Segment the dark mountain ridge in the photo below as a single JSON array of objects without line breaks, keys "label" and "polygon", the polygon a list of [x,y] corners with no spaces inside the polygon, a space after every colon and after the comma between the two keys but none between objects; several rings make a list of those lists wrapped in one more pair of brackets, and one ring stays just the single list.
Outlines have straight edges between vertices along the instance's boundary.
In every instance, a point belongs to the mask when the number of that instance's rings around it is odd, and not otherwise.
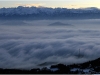
[{"label": "dark mountain ridge", "polygon": [[0,68],[0,74],[100,74],[100,58],[98,58],[98,59],[90,61],[80,64],[65,65],[63,64],[51,65],[51,67],[50,68],[44,67],[42,69],[38,68],[36,68],[29,70],[14,69],[4,69]]}]

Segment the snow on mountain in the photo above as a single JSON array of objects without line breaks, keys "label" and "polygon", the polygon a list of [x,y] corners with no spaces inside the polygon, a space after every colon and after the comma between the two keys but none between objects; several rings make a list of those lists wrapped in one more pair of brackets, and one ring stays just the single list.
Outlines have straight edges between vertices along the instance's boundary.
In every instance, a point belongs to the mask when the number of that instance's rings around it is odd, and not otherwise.
[{"label": "snow on mountain", "polygon": [[100,18],[99,15],[100,15],[99,12],[100,14],[100,9],[94,7],[86,8],[73,9],[63,8],[56,8],[42,7],[33,7],[35,6],[31,7],[27,7],[19,6],[18,7],[12,8],[0,8],[0,19],[17,19],[15,18],[22,19],[58,19],[73,18]]},{"label": "snow on mountain", "polygon": [[1,8],[0,11],[0,16],[1,14],[10,15],[15,15],[13,14],[22,15],[28,15],[33,14],[37,14],[41,13],[39,14],[43,13],[51,15],[49,14],[54,14],[61,13],[59,14],[64,13],[62,14],[67,13],[87,13],[92,12],[90,13],[95,13],[99,12],[100,14],[100,9],[93,7],[88,8],[74,9],[60,8],[54,8],[40,7],[27,7],[19,6],[16,8]]}]

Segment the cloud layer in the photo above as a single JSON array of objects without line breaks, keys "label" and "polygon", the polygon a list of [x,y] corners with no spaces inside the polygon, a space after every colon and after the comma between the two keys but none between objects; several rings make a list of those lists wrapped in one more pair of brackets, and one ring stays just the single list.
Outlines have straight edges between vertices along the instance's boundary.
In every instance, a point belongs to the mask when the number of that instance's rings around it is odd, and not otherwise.
[{"label": "cloud layer", "polygon": [[[93,28],[92,25],[87,26],[85,23],[83,27],[82,26],[78,21],[79,25],[74,23],[76,22],[74,21],[73,20],[74,26],[72,27],[60,27],[48,26],[51,21],[36,21],[36,24],[35,22],[31,23],[34,25],[26,26],[13,26],[1,25],[0,28],[0,67],[3,68],[22,68],[26,69],[29,68],[40,67],[39,64],[44,63],[51,63],[48,65],[55,63],[53,64],[60,63],[68,64],[75,63],[80,63],[93,59],[98,58],[100,55],[100,30],[98,29],[97,29],[99,26],[96,28]],[[80,50],[80,55],[84,55],[83,56],[82,58],[78,58],[79,52],[79,48]],[[82,29],[82,28],[86,28],[87,29]],[[72,24],[72,21],[68,21],[71,22]],[[39,25],[40,23],[41,25],[41,26]],[[37,22],[37,27],[36,25]],[[93,25],[95,25],[94,23]],[[46,66],[48,66],[47,64]]]}]

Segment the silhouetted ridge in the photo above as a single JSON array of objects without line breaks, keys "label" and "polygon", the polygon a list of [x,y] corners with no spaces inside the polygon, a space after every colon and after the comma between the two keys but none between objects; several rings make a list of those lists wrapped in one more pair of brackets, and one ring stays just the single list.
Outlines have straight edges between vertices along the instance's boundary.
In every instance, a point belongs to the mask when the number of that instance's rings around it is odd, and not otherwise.
[{"label": "silhouetted ridge", "polygon": [[100,74],[100,58],[97,59],[92,61],[89,61],[85,63],[79,64],[67,65],[61,64],[53,65],[52,64],[50,68],[44,67],[42,69],[38,68],[30,69],[32,70],[27,70],[13,69],[4,69],[0,68],[0,74]]}]

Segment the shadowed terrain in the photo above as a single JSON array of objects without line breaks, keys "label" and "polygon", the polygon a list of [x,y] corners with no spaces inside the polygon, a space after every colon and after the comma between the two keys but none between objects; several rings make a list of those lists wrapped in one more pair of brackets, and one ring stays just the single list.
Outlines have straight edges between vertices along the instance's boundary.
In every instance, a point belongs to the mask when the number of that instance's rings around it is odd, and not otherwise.
[{"label": "shadowed terrain", "polygon": [[63,64],[52,65],[48,68],[46,67],[40,68],[42,69],[38,68],[34,68],[29,70],[15,69],[4,69],[0,68],[0,74],[100,74],[100,58],[97,59],[92,61],[90,61],[80,64],[65,65]]}]

